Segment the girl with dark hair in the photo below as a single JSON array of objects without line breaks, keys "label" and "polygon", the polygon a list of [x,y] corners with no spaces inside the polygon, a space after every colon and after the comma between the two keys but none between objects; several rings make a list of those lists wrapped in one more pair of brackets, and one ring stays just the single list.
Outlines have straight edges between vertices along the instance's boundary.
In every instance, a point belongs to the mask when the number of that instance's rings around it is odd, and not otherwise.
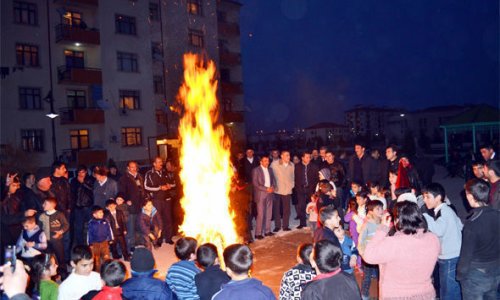
[{"label": "girl with dark hair", "polygon": [[399,164],[398,171],[397,175],[396,188],[400,188],[404,187],[414,189],[417,195],[420,194],[421,182],[419,177],[417,171],[410,162],[408,156],[404,155],[400,159]]},{"label": "girl with dark hair", "polygon": [[395,203],[394,212],[394,223],[396,230],[395,236],[388,236],[391,220],[390,214],[386,213],[382,219],[381,225],[366,246],[363,257],[365,261],[371,264],[378,264],[380,269],[379,292],[380,299],[435,299],[436,296],[431,277],[440,249],[439,239],[432,233],[427,231],[427,224],[419,209],[417,204],[407,201]]},{"label": "girl with dark hair", "polygon": [[42,254],[34,258],[31,270],[31,283],[33,286],[33,299],[52,300],[57,300],[58,296],[58,284],[50,279],[57,274],[57,264],[54,256],[50,254]]}]

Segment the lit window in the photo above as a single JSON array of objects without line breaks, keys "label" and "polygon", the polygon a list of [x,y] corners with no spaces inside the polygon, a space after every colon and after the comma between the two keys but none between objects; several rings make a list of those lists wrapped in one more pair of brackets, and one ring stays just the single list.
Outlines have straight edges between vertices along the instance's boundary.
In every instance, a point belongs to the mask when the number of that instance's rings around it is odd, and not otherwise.
[{"label": "lit window", "polygon": [[89,148],[89,131],[86,129],[79,129],[75,130],[70,130],[70,139],[71,149],[84,149]]},{"label": "lit window", "polygon": [[202,15],[202,5],[200,0],[188,0],[187,3],[187,9],[189,14],[196,15]]},{"label": "lit window", "polygon": [[142,129],[139,127],[124,127],[121,129],[122,139],[122,146],[126,147],[133,146],[138,146],[142,145]]},{"label": "lit window", "polygon": [[139,91],[133,90],[120,90],[120,108],[122,109],[133,110],[137,110],[141,108],[140,103],[140,95]]},{"label": "lit window", "polygon": [[29,67],[38,67],[39,65],[39,55],[38,46],[31,45],[25,44],[16,44],[16,59],[17,65]]}]

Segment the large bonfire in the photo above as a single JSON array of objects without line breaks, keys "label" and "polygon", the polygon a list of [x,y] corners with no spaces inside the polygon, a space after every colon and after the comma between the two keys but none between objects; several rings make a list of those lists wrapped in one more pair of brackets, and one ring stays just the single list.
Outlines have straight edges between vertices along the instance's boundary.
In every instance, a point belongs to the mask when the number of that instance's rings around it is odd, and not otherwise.
[{"label": "large bonfire", "polygon": [[180,228],[183,235],[196,238],[200,244],[207,242],[215,244],[221,254],[224,247],[238,241],[229,207],[229,195],[231,180],[233,173],[230,161],[230,141],[225,135],[223,126],[217,123],[218,111],[218,103],[216,95],[217,83],[215,76],[216,69],[212,60],[206,63],[196,54],[184,54],[184,83],[179,90],[178,101],[183,105],[183,115],[180,121],[179,130],[181,141],[181,149],[180,158],[181,170],[180,175],[183,186],[184,197],[180,201],[185,214],[184,221]]}]

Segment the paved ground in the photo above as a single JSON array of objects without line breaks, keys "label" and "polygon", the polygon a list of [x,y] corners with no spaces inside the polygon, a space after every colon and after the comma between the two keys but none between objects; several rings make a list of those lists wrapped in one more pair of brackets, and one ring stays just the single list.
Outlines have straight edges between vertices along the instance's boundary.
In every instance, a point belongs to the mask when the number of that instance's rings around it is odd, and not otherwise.
[{"label": "paved ground", "polygon": [[[280,232],[275,236],[256,241],[251,247],[255,254],[254,268],[251,275],[262,281],[273,290],[278,298],[280,282],[284,272],[296,264],[296,248],[301,243],[311,241],[311,232],[307,229],[289,231],[287,232]],[[463,189],[464,180],[459,178],[447,178],[445,169],[436,165],[436,173],[434,180],[443,184],[451,201],[457,208],[460,217],[465,218],[467,211],[460,194]],[[153,251],[159,272],[159,276],[163,279],[170,265],[176,261],[173,249],[173,246],[165,244],[159,249]],[[374,299],[378,293],[376,283],[372,281],[370,294]],[[293,221],[290,228],[294,228],[298,225],[297,221]],[[359,284],[361,278],[360,274],[355,274]]]}]

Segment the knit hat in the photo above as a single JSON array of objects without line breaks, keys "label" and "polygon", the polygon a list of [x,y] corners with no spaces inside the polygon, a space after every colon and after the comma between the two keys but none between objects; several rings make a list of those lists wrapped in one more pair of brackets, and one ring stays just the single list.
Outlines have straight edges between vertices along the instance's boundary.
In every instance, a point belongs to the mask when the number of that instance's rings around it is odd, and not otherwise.
[{"label": "knit hat", "polygon": [[155,261],[153,256],[151,252],[146,248],[144,248],[136,247],[132,256],[131,261],[131,269],[136,272],[145,272],[153,270],[155,265]]},{"label": "knit hat", "polygon": [[409,201],[410,202],[417,203],[417,199],[415,195],[412,193],[406,193],[402,194],[398,197],[397,202]]},{"label": "knit hat", "polygon": [[36,171],[35,176],[36,182],[37,182],[44,178],[50,177],[52,175],[51,172],[50,168],[42,167],[44,168],[40,168]]},{"label": "knit hat", "polygon": [[326,180],[330,180],[331,174],[330,170],[328,168],[324,168],[319,171],[319,172]]}]

